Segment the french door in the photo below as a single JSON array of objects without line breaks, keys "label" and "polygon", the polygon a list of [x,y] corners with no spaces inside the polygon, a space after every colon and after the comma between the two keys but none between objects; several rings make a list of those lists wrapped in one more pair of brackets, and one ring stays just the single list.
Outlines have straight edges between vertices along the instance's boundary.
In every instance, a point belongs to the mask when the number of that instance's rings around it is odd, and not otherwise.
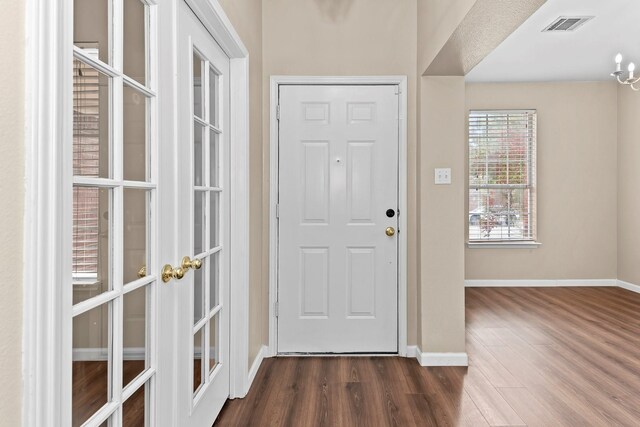
[{"label": "french door", "polygon": [[[158,72],[171,73],[171,69],[157,71],[159,49],[157,35],[158,7],[170,8],[153,0],[73,1],[73,201],[68,213],[72,218],[71,256],[67,256],[65,294],[72,296],[64,308],[63,330],[70,331],[71,348],[65,348],[62,369],[62,424],[77,426],[210,426],[228,397],[230,382],[229,351],[230,202],[229,93],[230,60],[184,1],[176,0],[177,108],[166,108],[172,90],[164,73],[162,90],[158,90]],[[162,120],[176,120],[176,132],[157,133],[160,127],[158,99],[165,95]]]},{"label": "french door", "polygon": [[152,1],[130,0],[73,1],[74,22],[73,109],[73,176],[71,276],[66,284],[72,288],[71,311],[65,322],[70,321],[72,336],[71,364],[65,364],[64,372],[70,372],[70,400],[65,395],[65,424],[95,426],[148,426],[157,424],[154,416],[157,373],[157,336],[156,313],[159,281],[158,246],[169,242],[158,237],[157,135],[155,131],[157,100],[151,46],[155,29],[155,6]]},{"label": "french door", "polygon": [[229,151],[228,147],[229,115],[229,59],[184,1],[180,1],[178,19],[178,146],[177,165],[178,247],[198,266],[176,283],[178,308],[177,339],[177,382],[178,426],[211,426],[229,395],[229,224]]}]

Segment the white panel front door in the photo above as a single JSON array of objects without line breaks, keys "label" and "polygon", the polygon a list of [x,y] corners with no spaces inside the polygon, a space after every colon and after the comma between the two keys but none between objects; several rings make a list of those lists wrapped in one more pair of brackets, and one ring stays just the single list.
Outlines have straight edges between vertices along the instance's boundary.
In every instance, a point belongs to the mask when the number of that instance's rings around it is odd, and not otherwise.
[{"label": "white panel front door", "polygon": [[398,87],[394,85],[378,86],[317,85],[313,86],[281,85],[279,92],[280,117],[279,126],[279,178],[278,353],[309,353],[398,352],[397,329],[397,234],[387,235],[387,228],[395,233],[398,222],[398,182],[399,104]]},{"label": "white panel front door", "polygon": [[211,426],[229,395],[230,372],[229,367],[229,180],[229,59],[184,1],[180,1],[178,26],[178,150],[176,154],[178,195],[176,199],[179,254],[201,261],[201,268],[185,268],[184,279],[170,282],[177,288],[177,381],[178,425],[182,427],[197,426]]}]

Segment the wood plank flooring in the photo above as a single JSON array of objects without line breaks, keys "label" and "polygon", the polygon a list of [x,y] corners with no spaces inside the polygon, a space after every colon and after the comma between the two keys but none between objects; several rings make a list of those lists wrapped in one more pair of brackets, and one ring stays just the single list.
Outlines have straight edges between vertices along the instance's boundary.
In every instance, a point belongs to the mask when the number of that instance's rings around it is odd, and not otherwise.
[{"label": "wood plank flooring", "polygon": [[264,360],[247,398],[228,401],[215,424],[221,426],[542,426],[640,426],[640,295],[618,288],[471,288],[466,291],[467,349],[470,360],[470,367],[422,368],[415,360],[395,357],[276,358]]},{"label": "wood plank flooring", "polygon": [[[80,426],[108,401],[108,367],[106,361],[75,361],[72,368],[73,375],[72,390],[72,426]],[[136,427],[145,425],[145,388],[143,385],[123,404],[123,425]],[[144,370],[145,362],[136,360],[125,360],[123,364],[123,383],[128,384],[139,374]]]}]

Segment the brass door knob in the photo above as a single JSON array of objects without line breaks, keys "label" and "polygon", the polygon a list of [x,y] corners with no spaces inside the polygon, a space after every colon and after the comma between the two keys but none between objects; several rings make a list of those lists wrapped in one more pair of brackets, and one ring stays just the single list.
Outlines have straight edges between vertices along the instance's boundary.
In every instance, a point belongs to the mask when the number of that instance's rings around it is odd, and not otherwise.
[{"label": "brass door knob", "polygon": [[192,260],[189,256],[184,256],[181,262],[181,267],[186,271],[190,269],[194,269],[197,270],[201,268],[202,266],[202,262],[201,260],[196,258]]},{"label": "brass door knob", "polygon": [[168,283],[171,279],[175,279],[179,280],[183,278],[185,273],[185,271],[182,267],[174,268],[170,264],[166,264],[162,270],[161,276],[164,283]]},{"label": "brass door knob", "polygon": [[392,227],[387,227],[385,233],[386,231],[386,235],[391,237],[392,236],[395,234],[395,229]]},{"label": "brass door knob", "polygon": [[138,271],[137,274],[139,278],[143,278],[146,277],[147,273],[146,270],[146,266],[142,266]]}]

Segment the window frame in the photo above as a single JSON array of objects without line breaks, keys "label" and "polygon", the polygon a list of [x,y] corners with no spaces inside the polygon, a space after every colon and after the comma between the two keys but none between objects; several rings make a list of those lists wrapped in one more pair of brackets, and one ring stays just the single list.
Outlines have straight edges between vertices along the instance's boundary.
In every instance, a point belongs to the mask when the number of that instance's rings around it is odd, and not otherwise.
[{"label": "window frame", "polygon": [[[467,144],[467,161],[466,170],[467,181],[466,214],[466,224],[467,246],[471,248],[518,249],[535,249],[542,245],[538,240],[537,201],[537,145],[538,141],[537,128],[537,109],[520,109],[468,109],[466,126]],[[471,184],[471,161],[470,150],[471,134],[470,129],[472,116],[483,114],[507,115],[512,114],[533,114],[533,125],[528,134],[527,150],[529,154],[527,180],[527,184],[499,184],[501,188],[525,189],[534,194],[528,202],[527,212],[532,230],[529,237],[519,239],[479,238],[470,238],[470,222],[469,205],[471,191],[484,189],[488,190],[495,189],[496,184]]]}]

